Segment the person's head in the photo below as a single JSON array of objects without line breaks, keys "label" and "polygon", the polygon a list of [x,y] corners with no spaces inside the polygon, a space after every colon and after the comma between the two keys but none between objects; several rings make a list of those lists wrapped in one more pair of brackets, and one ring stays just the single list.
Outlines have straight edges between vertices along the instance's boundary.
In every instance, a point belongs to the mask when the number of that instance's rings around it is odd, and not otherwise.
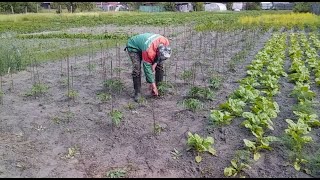
[{"label": "person's head", "polygon": [[157,57],[158,57],[160,62],[163,61],[164,61],[171,57],[171,48],[168,46],[162,45],[164,44],[159,44],[157,51]]}]

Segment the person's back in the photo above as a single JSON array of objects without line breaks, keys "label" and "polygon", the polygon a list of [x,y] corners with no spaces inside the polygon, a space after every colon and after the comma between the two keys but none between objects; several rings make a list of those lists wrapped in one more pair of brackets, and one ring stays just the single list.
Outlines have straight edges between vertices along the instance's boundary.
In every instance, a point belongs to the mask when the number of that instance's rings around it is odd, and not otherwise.
[{"label": "person's back", "polygon": [[[127,43],[125,48],[128,52],[133,65],[133,69],[132,73],[133,81],[135,92],[135,102],[140,97],[141,77],[141,62],[143,62],[143,67],[145,74],[147,83],[149,83],[151,88],[154,95],[158,95],[158,91],[156,85],[157,84],[162,81],[163,77],[163,61],[170,57],[171,53],[171,49],[168,47],[169,43],[168,39],[163,36],[159,34],[149,33],[145,33],[137,35],[130,38]],[[155,77],[153,76],[155,71]]]},{"label": "person's back", "polygon": [[141,52],[147,50],[151,43],[154,39],[162,35],[151,33],[144,33],[142,34],[136,35],[132,37],[128,40],[127,47],[128,47],[128,51],[132,52],[136,52],[141,51]]}]

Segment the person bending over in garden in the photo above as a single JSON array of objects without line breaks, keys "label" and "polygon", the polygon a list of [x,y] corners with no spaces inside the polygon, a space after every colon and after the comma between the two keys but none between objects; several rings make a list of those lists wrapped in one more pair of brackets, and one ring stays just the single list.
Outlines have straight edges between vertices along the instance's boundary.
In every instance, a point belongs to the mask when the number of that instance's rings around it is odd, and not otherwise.
[{"label": "person bending over in garden", "polygon": [[134,94],[134,99],[137,103],[141,96],[141,63],[143,68],[146,78],[147,83],[149,83],[151,94],[158,97],[158,91],[157,86],[163,79],[164,70],[163,69],[163,62],[168,59],[171,55],[171,49],[169,46],[169,40],[165,37],[161,35],[152,33],[144,33],[140,34],[130,37],[126,45],[125,51],[127,50],[133,66],[132,72],[133,84],[135,93]]}]

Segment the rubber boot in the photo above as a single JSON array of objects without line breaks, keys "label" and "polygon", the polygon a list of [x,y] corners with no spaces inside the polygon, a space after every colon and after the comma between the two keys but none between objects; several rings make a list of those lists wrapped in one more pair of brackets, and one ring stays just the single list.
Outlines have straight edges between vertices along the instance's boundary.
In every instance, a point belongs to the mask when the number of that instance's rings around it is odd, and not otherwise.
[{"label": "rubber boot", "polygon": [[157,86],[159,85],[159,83],[163,81],[164,71],[161,69],[156,69],[155,77],[155,81]]},{"label": "rubber boot", "polygon": [[133,83],[135,92],[134,95],[134,101],[137,102],[138,102],[141,96],[141,77],[133,77]]}]

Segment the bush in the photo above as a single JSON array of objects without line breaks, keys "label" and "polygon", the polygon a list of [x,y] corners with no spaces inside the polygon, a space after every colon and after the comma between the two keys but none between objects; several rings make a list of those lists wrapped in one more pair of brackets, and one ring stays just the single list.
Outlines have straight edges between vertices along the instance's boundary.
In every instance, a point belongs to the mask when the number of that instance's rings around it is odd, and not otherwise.
[{"label": "bush", "polygon": [[233,2],[227,2],[226,6],[227,10],[232,10]]},{"label": "bush", "polygon": [[166,11],[176,11],[175,3],[171,2],[166,2],[163,4]]},{"label": "bush", "polygon": [[309,2],[299,2],[295,3],[293,8],[293,12],[302,13],[311,12],[311,3]]},{"label": "bush", "polygon": [[261,10],[261,3],[259,2],[247,2],[246,5],[246,10]]},{"label": "bush", "polygon": [[194,8],[195,6],[195,11],[204,11],[204,3],[202,2],[195,2]]}]

